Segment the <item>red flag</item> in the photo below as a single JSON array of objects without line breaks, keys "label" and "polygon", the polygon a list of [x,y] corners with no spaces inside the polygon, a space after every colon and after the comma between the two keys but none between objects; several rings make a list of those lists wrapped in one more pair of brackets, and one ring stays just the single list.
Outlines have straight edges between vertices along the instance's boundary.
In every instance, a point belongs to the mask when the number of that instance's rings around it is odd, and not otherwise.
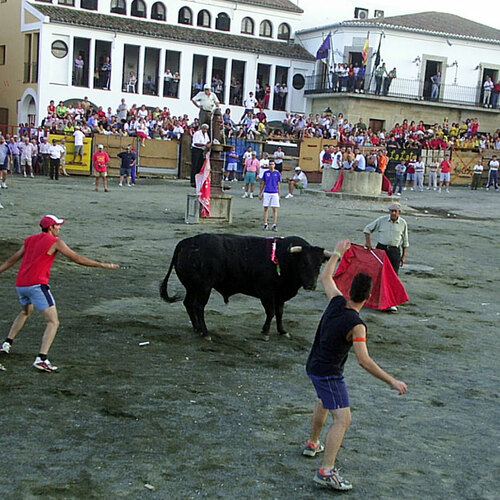
[{"label": "red flag", "polygon": [[369,46],[369,33],[368,31],[367,36],[364,45],[361,52],[362,56],[362,65],[365,66],[367,65],[368,56]]},{"label": "red flag", "polygon": [[352,280],[355,275],[361,272],[369,274],[373,280],[373,288],[366,305],[375,309],[384,310],[390,307],[398,305],[409,300],[406,290],[396,274],[385,251],[377,249],[370,251],[359,245],[353,244],[344,254],[334,276],[335,283],[345,297],[349,299],[349,293]]},{"label": "red flag", "polygon": [[342,171],[339,176],[337,180],[334,185],[330,191],[331,192],[337,192],[341,189],[343,182],[343,171]]},{"label": "red flag", "polygon": [[199,201],[202,207],[201,210],[201,217],[210,217],[210,195],[211,191],[210,176],[210,162],[209,153],[207,153],[201,169],[199,173],[195,175],[196,189],[196,193],[199,197]]},{"label": "red flag", "polygon": [[388,196],[392,196],[393,192],[391,183],[388,177],[383,174],[382,175],[382,191],[387,191],[388,195]]}]

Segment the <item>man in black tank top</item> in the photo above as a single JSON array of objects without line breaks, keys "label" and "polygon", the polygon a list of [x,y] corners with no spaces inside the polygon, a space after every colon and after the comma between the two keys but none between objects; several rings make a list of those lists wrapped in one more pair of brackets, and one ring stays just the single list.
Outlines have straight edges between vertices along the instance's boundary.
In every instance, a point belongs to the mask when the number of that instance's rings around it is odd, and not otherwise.
[{"label": "man in black tank top", "polygon": [[[346,300],[336,286],[333,276],[336,265],[342,255],[350,246],[349,240],[342,240],[337,243],[334,253],[327,263],[321,275],[321,280],[326,294],[330,301],[319,323],[311,351],[307,361],[306,370],[316,390],[318,398],[313,414],[310,436],[303,450],[303,455],[313,457],[324,450],[322,465],[315,475],[314,482],[338,490],[350,490],[352,485],[341,477],[335,466],[336,457],[351,421],[349,398],[344,379],[343,370],[350,348],[354,345],[354,351],[360,365],[372,375],[387,383],[401,395],[406,392],[407,387],[404,382],[397,380],[379,367],[370,357],[366,345],[366,325],[360,317],[359,312],[370,295],[372,286],[372,279],[368,274],[360,273],[354,277],[350,290],[350,298]],[[333,423],[328,432],[325,447],[320,443],[319,439],[322,428],[328,416],[328,412],[332,413]]]}]

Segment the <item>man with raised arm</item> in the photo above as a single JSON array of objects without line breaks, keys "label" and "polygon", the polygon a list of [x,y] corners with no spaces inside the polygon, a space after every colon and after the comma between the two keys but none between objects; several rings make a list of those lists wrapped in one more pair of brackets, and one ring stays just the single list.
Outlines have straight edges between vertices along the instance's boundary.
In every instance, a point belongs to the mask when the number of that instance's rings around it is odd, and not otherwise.
[{"label": "man with raised arm", "polygon": [[[338,289],[333,278],[336,265],[344,252],[350,248],[350,240],[342,240],[337,243],[334,252],[325,266],[320,278],[326,294],[330,301],[320,321],[306,367],[307,372],[316,390],[318,399],[313,413],[310,436],[303,450],[303,455],[313,457],[324,451],[323,463],[313,478],[316,483],[338,490],[351,490],[352,484],[343,478],[335,466],[336,457],[351,421],[349,397],[343,375],[344,366],[352,345],[359,364],[373,376],[385,382],[401,395],[408,391],[405,383],[394,378],[377,365],[370,357],[366,344],[367,327],[358,314],[371,293],[372,279],[368,274],[360,273],[353,278],[350,290],[350,298],[346,299]],[[320,434],[330,412],[334,422],[327,433],[325,447],[320,441]]]},{"label": "man with raised arm", "polygon": [[53,215],[45,215],[40,221],[41,232],[27,237],[20,249],[16,252],[0,266],[0,273],[4,272],[22,259],[16,279],[16,289],[22,309],[14,321],[7,337],[0,347],[0,353],[9,355],[14,340],[35,307],[41,312],[46,322],[46,326],[43,336],[39,353],[32,365],[39,370],[47,372],[54,372],[58,370],[47,358],[48,353],[59,327],[59,321],[55,301],[49,288],[50,269],[58,251],[74,262],[83,266],[115,269],[120,267],[116,264],[98,262],[78,254],[58,237],[61,226],[66,221]]}]

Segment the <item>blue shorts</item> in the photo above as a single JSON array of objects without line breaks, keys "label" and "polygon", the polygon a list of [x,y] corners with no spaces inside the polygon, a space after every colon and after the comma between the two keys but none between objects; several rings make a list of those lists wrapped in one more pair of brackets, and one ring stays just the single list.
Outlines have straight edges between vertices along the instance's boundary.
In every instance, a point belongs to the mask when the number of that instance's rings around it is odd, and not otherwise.
[{"label": "blue shorts", "polygon": [[415,180],[415,174],[413,173],[407,173],[406,176],[407,176],[407,180],[410,181]]},{"label": "blue shorts", "polygon": [[237,171],[238,164],[236,163],[228,163],[227,166],[227,171]]},{"label": "blue shorts", "polygon": [[324,408],[331,410],[342,408],[350,407],[348,391],[345,382],[344,375],[334,375],[323,377],[316,376],[311,374],[308,374],[316,390],[317,396],[322,402]]},{"label": "blue shorts", "polygon": [[248,170],[245,174],[244,182],[253,184],[256,183],[256,172],[248,172]]},{"label": "blue shorts", "polygon": [[31,285],[33,286],[16,287],[16,288],[21,305],[25,306],[33,304],[36,309],[40,311],[47,309],[47,308],[55,305],[55,301],[50,289],[49,285],[43,284]]}]

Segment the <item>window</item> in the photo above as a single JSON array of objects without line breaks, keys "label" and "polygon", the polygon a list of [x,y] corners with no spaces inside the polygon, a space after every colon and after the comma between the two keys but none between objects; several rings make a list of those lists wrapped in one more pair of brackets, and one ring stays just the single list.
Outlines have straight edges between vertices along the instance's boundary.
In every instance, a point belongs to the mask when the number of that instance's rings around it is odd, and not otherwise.
[{"label": "window", "polygon": [[166,19],[166,9],[163,3],[159,2],[157,2],[152,6],[151,15],[151,19],[159,20],[161,21],[165,21]]},{"label": "window", "polygon": [[89,10],[97,10],[98,8],[98,0],[81,0],[81,8]]},{"label": "window", "polygon": [[261,22],[260,26],[260,30],[259,34],[263,37],[267,37],[271,38],[272,36],[272,26],[270,22],[271,21],[265,20]]},{"label": "window", "polygon": [[0,65],[5,65],[6,57],[6,46],[4,45],[0,45]]},{"label": "window", "polygon": [[61,5],[74,6],[75,4],[75,0],[58,0],[58,4]]},{"label": "window", "polygon": [[208,27],[208,29],[211,25],[211,18],[210,13],[206,10],[202,10],[198,13],[197,20],[197,26],[204,27]]},{"label": "window", "polygon": [[126,13],[126,4],[125,0],[112,0],[111,3],[111,13],[121,14],[125,15]]},{"label": "window", "polygon": [[225,31],[229,31],[230,29],[230,20],[229,16],[225,13],[219,13],[216,19],[215,28],[218,30]]},{"label": "window", "polygon": [[290,38],[291,30],[289,25],[285,23],[281,23],[278,29],[278,39],[283,40],[289,40]]},{"label": "window", "polygon": [[133,0],[132,4],[131,5],[131,15],[137,17],[141,17],[145,18],[146,16],[146,6],[143,0]]},{"label": "window", "polygon": [[52,43],[51,47],[51,51],[55,58],[63,58],[67,55],[68,51],[68,47],[64,41],[60,40],[57,40]]},{"label": "window", "polygon": [[178,23],[183,24],[192,25],[193,23],[193,15],[191,10],[187,7],[184,7],[179,10]]},{"label": "window", "polygon": [[303,89],[305,85],[305,79],[303,75],[299,73],[298,73],[293,76],[292,83],[292,85],[294,89],[299,91]]},{"label": "window", "polygon": [[246,17],[242,19],[241,29],[241,33],[245,34],[249,34],[253,35],[254,33],[254,22],[251,18],[247,17]]}]

